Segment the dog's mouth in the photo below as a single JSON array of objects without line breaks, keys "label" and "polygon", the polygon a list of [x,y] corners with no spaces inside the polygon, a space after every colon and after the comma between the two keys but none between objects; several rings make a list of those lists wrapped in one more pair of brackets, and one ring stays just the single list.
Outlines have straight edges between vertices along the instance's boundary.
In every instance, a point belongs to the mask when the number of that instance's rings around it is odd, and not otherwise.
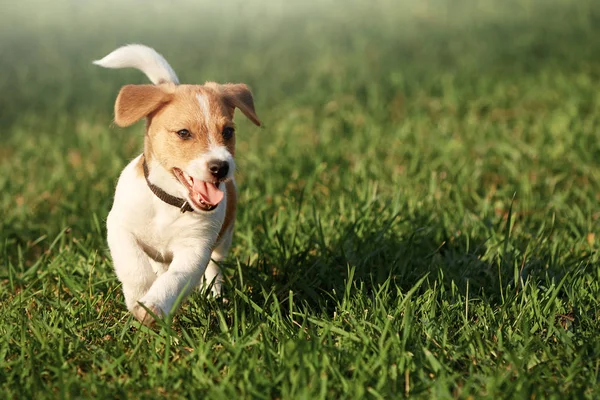
[{"label": "dog's mouth", "polygon": [[203,211],[211,211],[215,209],[222,200],[224,196],[223,190],[219,190],[220,182],[208,182],[197,179],[187,174],[179,168],[173,168],[173,172],[176,177],[188,190],[188,199],[194,207]]}]

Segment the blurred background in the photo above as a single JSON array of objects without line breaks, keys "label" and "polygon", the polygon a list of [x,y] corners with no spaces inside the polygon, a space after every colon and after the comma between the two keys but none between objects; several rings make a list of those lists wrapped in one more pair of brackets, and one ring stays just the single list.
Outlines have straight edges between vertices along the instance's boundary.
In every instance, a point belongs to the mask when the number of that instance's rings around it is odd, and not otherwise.
[{"label": "blurred background", "polygon": [[430,235],[440,242],[459,230],[483,239],[487,234],[477,228],[502,222],[513,203],[535,231],[548,220],[561,220],[583,245],[597,230],[600,150],[598,131],[600,89],[600,5],[594,0],[440,0],[372,1],[342,0],[197,2],[58,0],[49,2],[27,0],[3,3],[0,18],[0,226],[4,256],[16,255],[21,246],[35,259],[64,228],[94,248],[104,248],[104,219],[111,205],[114,186],[121,168],[141,151],[142,125],[123,130],[111,125],[113,102],[122,84],[147,82],[142,73],[134,70],[106,70],[90,64],[124,43],[142,43],[157,49],[172,65],[183,83],[244,82],[252,86],[263,128],[258,130],[238,116],[239,172],[242,201],[253,211],[241,210],[240,248],[252,248],[252,236],[266,224],[276,224],[279,209],[298,206],[286,202],[305,196],[301,208],[321,208],[330,224],[353,207],[374,200],[384,212],[428,216],[446,221]]}]

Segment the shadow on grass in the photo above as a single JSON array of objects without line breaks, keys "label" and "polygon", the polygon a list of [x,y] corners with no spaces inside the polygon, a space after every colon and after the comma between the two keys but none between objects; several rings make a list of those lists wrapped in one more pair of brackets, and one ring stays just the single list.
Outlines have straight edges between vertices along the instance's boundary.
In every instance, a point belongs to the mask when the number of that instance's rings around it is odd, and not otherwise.
[{"label": "shadow on grass", "polygon": [[[528,250],[529,243],[521,237],[513,237],[505,232],[508,221],[502,220],[485,234],[471,236],[449,231],[442,221],[423,215],[412,215],[404,219],[400,216],[374,219],[365,218],[353,223],[337,223],[335,239],[326,242],[318,228],[302,248],[292,251],[282,249],[282,242],[277,247],[265,242],[258,252],[263,256],[253,265],[242,265],[243,281],[253,294],[257,303],[264,302],[261,292],[274,292],[281,304],[288,302],[289,291],[293,291],[294,299],[313,309],[329,309],[343,300],[350,279],[353,288],[360,288],[371,296],[391,279],[391,292],[397,288],[405,294],[427,273],[429,285],[444,285],[448,289],[453,287],[463,294],[468,290],[471,296],[476,296],[493,305],[501,304],[508,291],[517,291],[521,282],[530,279],[540,283],[549,278],[557,283],[566,272],[586,260],[572,253],[562,255],[559,263],[548,249]],[[231,278],[232,286],[238,286],[240,270],[235,269]],[[419,289],[425,291],[428,284]]]},{"label": "shadow on grass", "polygon": [[[470,239],[471,251],[465,251],[465,240],[450,237],[442,225],[436,226],[434,221],[424,216],[414,216],[404,220],[399,217],[381,218],[374,220],[362,219],[353,223],[337,223],[335,238],[329,241],[317,229],[301,248],[289,252],[281,241],[275,246],[266,242],[258,249],[262,257],[253,265],[242,265],[243,280],[254,293],[261,290],[274,291],[281,303],[286,303],[290,291],[294,292],[294,299],[312,307],[328,307],[343,299],[350,275],[354,286],[366,289],[366,294],[375,291],[388,280],[404,292],[409,290],[425,275],[429,273],[434,277],[441,270],[446,285],[453,283],[463,289],[469,280],[471,286],[480,286],[488,294],[499,294],[498,268],[480,260],[481,256],[485,251],[485,239]],[[240,271],[236,269],[232,277],[232,286],[238,283]],[[399,225],[408,225],[399,230]]]}]

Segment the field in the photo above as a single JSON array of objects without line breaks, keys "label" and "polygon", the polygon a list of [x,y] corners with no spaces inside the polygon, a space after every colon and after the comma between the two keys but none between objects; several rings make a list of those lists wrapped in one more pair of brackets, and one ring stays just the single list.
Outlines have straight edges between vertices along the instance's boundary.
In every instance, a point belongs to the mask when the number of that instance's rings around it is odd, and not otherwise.
[{"label": "field", "polygon": [[[600,2],[593,0],[373,0],[187,2],[57,0],[51,3],[27,0],[2,5],[0,25],[0,398],[312,398],[600,398]],[[145,43],[162,53],[185,83],[244,82],[252,87],[263,128],[256,128],[238,114],[237,177],[241,201],[232,251],[225,263],[227,304],[195,293],[176,316],[153,329],[142,327],[127,312],[107,249],[105,221],[120,170],[142,149],[143,123],[123,130],[112,124],[113,102],[122,84],[147,82],[136,70],[105,70],[90,63],[124,43]]]}]

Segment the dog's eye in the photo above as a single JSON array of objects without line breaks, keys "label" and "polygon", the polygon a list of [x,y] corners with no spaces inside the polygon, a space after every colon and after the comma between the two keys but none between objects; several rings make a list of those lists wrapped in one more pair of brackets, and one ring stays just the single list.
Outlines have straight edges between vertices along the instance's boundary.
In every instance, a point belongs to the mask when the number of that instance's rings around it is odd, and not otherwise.
[{"label": "dog's eye", "polygon": [[222,132],[222,135],[225,140],[227,140],[231,138],[234,134],[235,132],[234,128],[230,127],[225,127]]},{"label": "dog's eye", "polygon": [[186,129],[182,129],[178,131],[177,130],[177,135],[182,139],[186,140],[191,138],[191,133]]}]

